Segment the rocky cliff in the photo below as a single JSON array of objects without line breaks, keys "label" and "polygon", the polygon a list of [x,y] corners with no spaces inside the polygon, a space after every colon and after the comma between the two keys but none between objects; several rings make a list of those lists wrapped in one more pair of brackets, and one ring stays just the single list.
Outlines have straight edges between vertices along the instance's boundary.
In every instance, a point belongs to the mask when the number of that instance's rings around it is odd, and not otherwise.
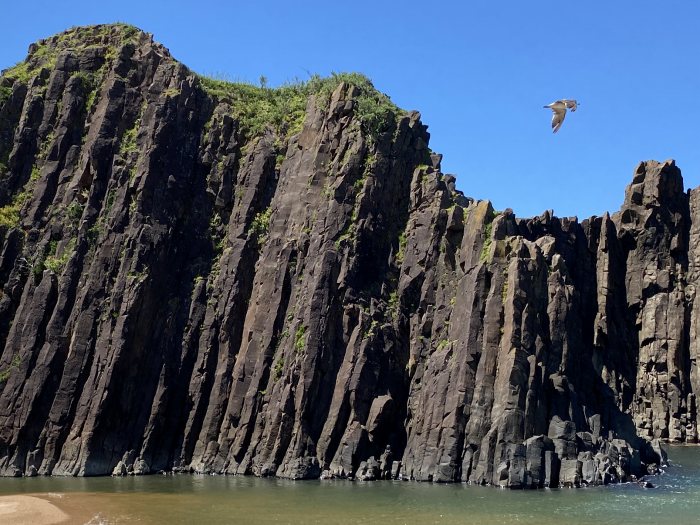
[{"label": "rocky cliff", "polygon": [[600,483],[641,475],[662,460],[656,440],[696,442],[700,303],[695,291],[700,275],[700,192],[686,191],[675,163],[642,162],[636,169],[620,212],[584,221],[545,214],[526,220],[461,195],[428,146],[429,135],[417,112],[402,112],[359,75],[339,75],[275,89],[215,81],[195,75],[148,35],[124,24],[73,29],[31,46],[25,61],[2,73],[0,89],[0,475],[86,475],[187,471],[273,475],[291,478],[339,477],[466,481],[522,488]]}]

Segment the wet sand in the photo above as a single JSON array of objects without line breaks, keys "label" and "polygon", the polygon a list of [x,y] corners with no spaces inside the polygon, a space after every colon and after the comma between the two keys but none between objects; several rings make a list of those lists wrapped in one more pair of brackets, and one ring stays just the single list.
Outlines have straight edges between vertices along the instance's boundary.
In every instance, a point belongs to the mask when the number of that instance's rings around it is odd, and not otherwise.
[{"label": "wet sand", "polygon": [[0,523],[8,525],[50,525],[64,523],[68,523],[69,516],[45,497],[21,495],[14,495],[10,496],[0,496]]},{"label": "wet sand", "polygon": [[106,506],[109,498],[89,493],[42,493],[0,496],[0,525],[45,525],[64,524],[99,525],[111,523],[108,519],[104,518],[99,509]]}]

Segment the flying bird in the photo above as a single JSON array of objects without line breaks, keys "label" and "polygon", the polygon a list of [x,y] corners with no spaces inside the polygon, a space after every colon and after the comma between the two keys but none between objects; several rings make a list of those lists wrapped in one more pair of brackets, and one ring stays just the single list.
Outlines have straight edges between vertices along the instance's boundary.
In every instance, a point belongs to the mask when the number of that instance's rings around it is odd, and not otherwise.
[{"label": "flying bird", "polygon": [[556,133],[560,128],[565,118],[567,109],[571,109],[571,111],[576,111],[578,104],[576,100],[560,99],[548,105],[544,106],[544,108],[548,108],[553,111],[552,124],[553,133]]}]

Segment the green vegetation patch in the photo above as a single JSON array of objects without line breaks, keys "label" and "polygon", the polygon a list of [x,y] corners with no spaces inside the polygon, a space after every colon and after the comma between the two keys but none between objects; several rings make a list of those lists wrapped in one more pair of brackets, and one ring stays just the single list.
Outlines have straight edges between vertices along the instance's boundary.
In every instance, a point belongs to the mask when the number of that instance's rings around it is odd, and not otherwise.
[{"label": "green vegetation patch", "polygon": [[12,88],[9,86],[0,86],[0,107],[2,107],[7,100],[11,97],[12,93]]},{"label": "green vegetation patch", "polygon": [[100,69],[95,72],[88,72],[80,71],[73,74],[72,76],[78,78],[82,85],[84,93],[86,93],[85,100],[85,107],[86,113],[90,113],[97,99],[98,94],[106,73],[107,67],[107,62]]},{"label": "green vegetation patch", "polygon": [[398,241],[399,247],[396,256],[396,262],[399,267],[403,262],[405,255],[406,248],[407,244],[407,239],[405,231],[402,231],[399,235]]},{"label": "green vegetation patch", "polygon": [[249,139],[261,134],[268,128],[279,134],[289,136],[300,132],[303,126],[308,99],[315,95],[318,108],[327,109],[333,92],[342,81],[357,87],[355,113],[368,136],[373,139],[400,115],[405,112],[391,102],[388,96],[378,91],[366,76],[356,73],[334,73],[329,77],[323,78],[315,74],[307,81],[299,81],[288,83],[276,88],[268,88],[266,82],[255,85],[243,82],[234,82],[203,76],[198,76],[202,86],[207,93],[221,101],[225,101],[232,105],[234,115],[239,121],[244,134]]},{"label": "green vegetation patch", "polygon": [[290,136],[302,130],[308,96],[308,91],[305,83],[290,83],[274,89],[241,82],[232,82],[208,77],[200,76],[201,85],[207,93],[219,100],[228,102],[232,106],[234,116],[239,122],[244,135],[249,139],[260,135],[269,128],[282,135]]},{"label": "green vegetation patch", "polygon": [[134,41],[139,32],[138,28],[127,24],[117,23],[115,24],[75,27],[47,39],[38,41],[28,59],[17,64],[5,72],[5,77],[26,84],[44,68],[53,69],[60,53],[66,49],[78,50],[97,45],[107,45],[107,57],[116,55],[116,47]]},{"label": "green vegetation patch", "polygon": [[451,342],[450,340],[446,339],[442,339],[438,342],[437,347],[437,351],[441,351],[445,349]]},{"label": "green vegetation patch", "polygon": [[303,351],[305,346],[305,342],[306,326],[300,325],[297,329],[295,333],[294,345],[295,351],[299,353]]},{"label": "green vegetation patch", "polygon": [[136,151],[137,149],[137,136],[140,126],[141,121],[139,117],[130,129],[125,130],[122,136],[119,153],[123,156]]},{"label": "green vegetation patch", "polygon": [[76,245],[76,240],[72,238],[64,248],[62,253],[59,257],[56,253],[56,244],[54,240],[51,245],[51,251],[53,255],[48,256],[44,261],[44,266],[52,272],[56,274],[60,274],[66,265],[73,253]]},{"label": "green vegetation patch", "polygon": [[29,191],[24,191],[16,194],[11,203],[5,206],[0,208],[0,227],[5,226],[3,227],[13,228],[19,226],[20,214],[20,210],[29,197]]},{"label": "green vegetation patch", "polygon": [[398,292],[395,290],[390,293],[388,304],[388,311],[392,319],[396,319],[398,315],[400,307],[399,297],[398,296]]},{"label": "green vegetation patch", "polygon": [[365,330],[363,333],[363,339],[365,339],[370,338],[375,336],[379,327],[379,322],[376,320],[372,320],[370,324]]},{"label": "green vegetation patch", "polygon": [[76,200],[72,202],[67,208],[66,214],[71,224],[78,226],[84,210],[84,205]]},{"label": "green vegetation patch", "polygon": [[353,244],[355,240],[356,236],[356,226],[352,220],[347,225],[339,237],[335,242],[335,247],[339,252],[344,245],[349,244]]},{"label": "green vegetation patch", "polygon": [[258,245],[263,245],[267,239],[269,228],[271,212],[271,208],[270,207],[260,212],[255,215],[248,231],[257,237]]},{"label": "green vegetation patch", "polygon": [[6,369],[0,370],[0,384],[6,382],[9,377],[12,370],[19,367],[22,361],[19,354],[15,354],[10,364]]},{"label": "green vegetation patch", "polygon": [[330,99],[330,95],[342,81],[358,88],[359,92],[356,99],[355,113],[359,119],[363,129],[371,139],[376,139],[396,117],[406,113],[393,103],[387,95],[378,91],[367,77],[358,73],[335,73],[327,79],[319,79],[321,84],[317,98],[322,107],[326,107]]},{"label": "green vegetation patch", "polygon": [[[225,231],[223,226],[223,222],[219,213],[215,212],[210,219],[209,228],[209,235],[213,250],[218,256],[223,252],[224,244],[224,237]],[[135,208],[137,204],[135,200],[131,200]]]},{"label": "green vegetation patch", "polygon": [[480,256],[480,262],[486,262],[488,258],[489,253],[492,242],[492,231],[493,223],[489,222],[485,227],[484,234],[484,242]]},{"label": "green vegetation patch", "polygon": [[281,377],[283,372],[284,366],[284,360],[285,359],[281,358],[276,361],[276,362],[273,369],[273,379],[274,381],[278,381]]}]

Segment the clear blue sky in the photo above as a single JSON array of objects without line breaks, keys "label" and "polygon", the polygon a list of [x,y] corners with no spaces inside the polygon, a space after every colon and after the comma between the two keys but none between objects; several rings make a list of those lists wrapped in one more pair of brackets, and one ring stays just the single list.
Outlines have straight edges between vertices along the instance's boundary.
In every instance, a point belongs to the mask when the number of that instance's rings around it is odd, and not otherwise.
[{"label": "clear blue sky", "polygon": [[[641,160],[674,158],[683,171],[687,188],[700,185],[700,105],[695,102],[700,90],[700,4],[691,1],[659,0],[570,2],[554,1],[363,1],[167,1],[38,1],[2,2],[3,25],[0,35],[0,68],[8,67],[24,57],[28,43],[75,25],[124,21],[153,33],[177,58],[196,71],[256,82],[264,74],[272,86],[310,73],[328,74],[333,71],[358,71],[366,74],[401,107],[420,110],[431,133],[431,148],[444,154],[443,171],[457,174],[459,188],[471,197],[491,199],[497,209],[512,207],[519,216],[531,216],[553,207],[557,215],[577,215],[581,218],[619,208],[636,163]],[[583,104],[577,112],[568,116],[559,134],[551,134],[550,113],[541,106],[559,98],[576,98]]]}]

